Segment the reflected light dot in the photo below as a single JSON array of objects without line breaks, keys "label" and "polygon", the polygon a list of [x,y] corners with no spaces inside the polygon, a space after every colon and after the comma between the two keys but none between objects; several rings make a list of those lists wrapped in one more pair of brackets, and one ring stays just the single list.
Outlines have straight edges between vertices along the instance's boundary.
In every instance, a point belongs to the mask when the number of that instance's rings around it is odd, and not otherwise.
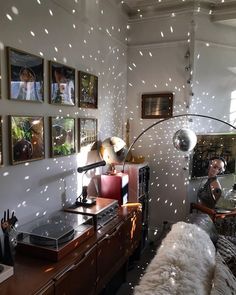
[{"label": "reflected light dot", "polygon": [[17,15],[19,14],[19,13],[18,9],[14,6],[11,7],[13,8],[11,8],[13,13]]},{"label": "reflected light dot", "polygon": [[7,14],[6,13],[6,17],[11,21],[12,21],[12,19],[11,15]]}]

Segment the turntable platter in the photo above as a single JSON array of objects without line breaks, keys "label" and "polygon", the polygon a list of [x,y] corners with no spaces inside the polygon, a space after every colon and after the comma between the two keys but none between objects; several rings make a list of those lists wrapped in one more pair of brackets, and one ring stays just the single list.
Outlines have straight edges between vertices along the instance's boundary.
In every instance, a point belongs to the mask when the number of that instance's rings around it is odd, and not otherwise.
[{"label": "turntable platter", "polygon": [[74,238],[74,232],[75,232],[72,226],[68,225],[56,224],[44,224],[33,229],[30,235],[30,242],[37,245],[44,246],[50,246],[55,247],[71,240]]}]

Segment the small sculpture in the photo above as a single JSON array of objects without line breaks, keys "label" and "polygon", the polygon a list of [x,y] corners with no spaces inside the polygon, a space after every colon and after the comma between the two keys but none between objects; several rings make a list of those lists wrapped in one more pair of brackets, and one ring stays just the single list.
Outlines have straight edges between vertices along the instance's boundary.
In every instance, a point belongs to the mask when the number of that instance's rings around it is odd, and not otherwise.
[{"label": "small sculpture", "polygon": [[1,226],[4,236],[4,251],[2,251],[2,248],[0,244],[0,259],[2,263],[8,265],[12,266],[14,265],[15,247],[17,243],[16,236],[16,232],[15,227],[14,227],[17,221],[17,219],[13,211],[11,216],[10,218],[9,209],[6,211],[4,211],[4,216],[1,220]]}]

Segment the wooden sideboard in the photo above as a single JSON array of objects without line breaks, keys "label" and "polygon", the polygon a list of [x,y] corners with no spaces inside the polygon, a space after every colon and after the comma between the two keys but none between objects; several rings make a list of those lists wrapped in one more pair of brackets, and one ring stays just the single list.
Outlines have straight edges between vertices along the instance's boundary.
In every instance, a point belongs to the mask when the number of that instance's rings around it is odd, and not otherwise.
[{"label": "wooden sideboard", "polygon": [[20,254],[17,254],[14,269],[14,275],[0,284],[0,294],[5,295],[22,294],[26,295],[30,294],[45,295],[65,295],[82,294],[86,295],[99,294],[119,269],[127,263],[129,257],[139,245],[141,237],[141,209],[139,205],[128,206],[120,207],[118,215],[105,226],[95,232],[93,236],[78,247],[61,260],[57,262],[53,262]]}]

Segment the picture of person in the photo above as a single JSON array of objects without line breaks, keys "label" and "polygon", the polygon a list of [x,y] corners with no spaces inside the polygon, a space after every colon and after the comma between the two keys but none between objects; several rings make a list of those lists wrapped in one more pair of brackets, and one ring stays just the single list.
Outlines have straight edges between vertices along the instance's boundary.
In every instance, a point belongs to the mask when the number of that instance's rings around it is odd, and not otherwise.
[{"label": "picture of person", "polygon": [[[40,87],[37,87],[37,83],[40,83],[35,81],[35,75],[33,71],[29,68],[25,68],[27,67],[20,69],[20,82],[16,84],[17,83],[14,83],[15,87],[16,85],[18,89],[13,90],[13,93],[16,93],[16,97],[17,99],[26,100],[39,100],[40,94]],[[14,95],[13,98],[15,98]]]},{"label": "picture of person", "polygon": [[75,70],[73,69],[60,64],[51,62],[50,70],[51,72],[51,103],[55,104],[74,105],[75,103],[75,93],[74,89],[75,81]]},{"label": "picture of person", "polygon": [[13,99],[25,101],[39,101],[37,102],[43,101],[43,59],[39,57],[23,52],[10,48],[8,48],[8,52],[9,58],[8,58],[10,74],[9,76],[10,80],[10,99]]}]

